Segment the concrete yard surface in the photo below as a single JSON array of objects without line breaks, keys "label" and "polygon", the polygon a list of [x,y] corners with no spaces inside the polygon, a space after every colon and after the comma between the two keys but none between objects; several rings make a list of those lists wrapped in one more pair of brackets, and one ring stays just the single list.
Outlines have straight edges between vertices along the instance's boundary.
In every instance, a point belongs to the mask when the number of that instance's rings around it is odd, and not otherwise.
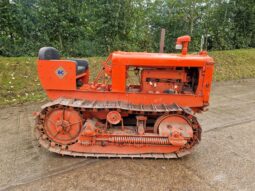
[{"label": "concrete yard surface", "polygon": [[122,159],[91,159],[68,157],[63,157],[49,152],[43,148],[39,147],[37,141],[33,135],[34,121],[32,113],[39,110],[41,104],[31,104],[22,106],[4,107],[0,111],[0,190],[45,190],[49,191],[62,190],[157,190],[173,191],[178,190],[184,191],[211,190],[234,190],[251,191],[255,189],[255,97],[255,79],[248,80],[214,83],[209,111],[198,115],[203,130],[201,143],[194,150],[192,154],[181,159],[164,160]]}]

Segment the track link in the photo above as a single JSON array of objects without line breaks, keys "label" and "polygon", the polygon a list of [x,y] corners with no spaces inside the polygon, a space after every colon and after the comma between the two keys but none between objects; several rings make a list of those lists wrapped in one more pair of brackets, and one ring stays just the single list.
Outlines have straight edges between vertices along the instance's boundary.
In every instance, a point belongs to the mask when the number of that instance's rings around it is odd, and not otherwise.
[{"label": "track link", "polygon": [[[80,100],[68,99],[60,98],[56,100],[48,103],[43,106],[41,112],[37,115],[36,120],[35,135],[38,140],[40,145],[45,148],[52,152],[63,155],[91,158],[129,158],[134,159],[139,158],[146,159],[165,159],[180,158],[191,153],[192,148],[197,144],[198,144],[201,138],[201,128],[195,116],[193,116],[188,108],[183,108],[176,105],[177,104],[167,105],[162,104],[160,105],[135,105],[119,102],[101,102]],[[191,123],[194,133],[193,139],[189,142],[187,147],[177,152],[164,154],[157,153],[145,154],[125,154],[91,153],[75,152],[68,150],[68,145],[60,145],[52,142],[44,131],[43,126],[45,117],[48,112],[56,108],[72,108],[79,112],[101,110],[117,110],[123,110],[135,113],[140,113],[144,114],[151,113],[170,114],[176,114],[183,115],[189,119]],[[75,142],[71,144],[75,144]]]}]

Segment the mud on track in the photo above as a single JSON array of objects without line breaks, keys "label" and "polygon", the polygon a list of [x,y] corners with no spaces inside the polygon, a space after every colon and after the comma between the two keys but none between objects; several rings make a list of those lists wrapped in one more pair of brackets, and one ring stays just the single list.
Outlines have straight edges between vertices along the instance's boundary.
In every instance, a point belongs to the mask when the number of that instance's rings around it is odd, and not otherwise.
[{"label": "mud on track", "polygon": [[33,104],[22,106],[1,108],[0,113],[0,190],[119,190],[255,190],[255,148],[255,80],[247,80],[240,82],[232,82],[218,83],[214,85],[211,100],[211,106],[209,111],[198,116],[203,129],[202,143],[194,150],[193,154],[178,160],[150,160],[110,159],[91,159],[67,157],[63,157],[49,152],[44,149],[39,147],[33,135],[33,119],[32,112],[38,110],[41,104]]}]

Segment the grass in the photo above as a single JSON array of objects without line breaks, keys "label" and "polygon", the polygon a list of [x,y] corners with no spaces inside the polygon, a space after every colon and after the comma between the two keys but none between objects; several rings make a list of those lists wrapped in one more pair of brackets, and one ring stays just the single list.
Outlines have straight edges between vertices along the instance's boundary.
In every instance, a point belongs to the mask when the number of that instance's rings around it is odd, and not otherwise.
[{"label": "grass", "polygon": [[[37,101],[47,99],[45,94],[40,85],[39,80],[37,76],[36,63],[36,58],[30,57],[0,57],[0,105],[6,105]],[[217,81],[235,80],[249,78],[255,78],[255,49],[239,49],[241,50],[219,51],[214,51],[209,53],[216,61],[215,67],[214,80]],[[90,73],[92,80],[100,69],[102,61],[106,58],[96,57],[88,58],[90,65]]]},{"label": "grass", "polygon": [[12,58],[4,57],[0,57],[0,105],[3,105],[13,103],[20,103],[37,100],[44,99],[45,95],[41,88],[40,83],[36,71],[35,58],[23,57],[10,57]]},{"label": "grass", "polygon": [[239,50],[217,51],[209,52],[209,55],[213,57],[215,61],[215,65],[214,80],[217,81],[238,80],[240,79],[255,78],[255,49],[239,49]]},{"label": "grass", "polygon": [[[47,99],[46,95],[43,90],[41,86],[37,75],[36,58],[32,57],[0,57],[0,105],[5,105],[22,103],[35,101]],[[101,65],[100,63],[105,59],[98,57],[92,57],[88,59],[90,64],[90,68],[94,69],[89,71],[92,79],[96,76],[97,73],[100,69]]]}]

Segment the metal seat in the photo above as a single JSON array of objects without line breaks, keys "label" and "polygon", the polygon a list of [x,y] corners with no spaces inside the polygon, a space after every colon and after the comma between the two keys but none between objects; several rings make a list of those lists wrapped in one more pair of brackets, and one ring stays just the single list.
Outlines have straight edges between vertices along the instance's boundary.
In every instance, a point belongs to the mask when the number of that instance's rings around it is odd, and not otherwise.
[{"label": "metal seat", "polygon": [[60,55],[58,51],[58,50],[53,47],[42,47],[39,51],[38,58],[39,56],[39,60],[58,60],[60,59]]},{"label": "metal seat", "polygon": [[[39,55],[38,53],[39,60],[60,60],[60,55],[58,50],[53,47],[44,47],[39,50]],[[74,62],[75,62],[76,66],[76,75],[79,75],[83,73],[88,69],[88,65],[89,65],[87,60],[75,59],[67,59]]]},{"label": "metal seat", "polygon": [[85,72],[88,68],[88,62],[87,60],[75,59],[69,59],[70,61],[74,61],[76,64],[76,75],[79,75]]}]

